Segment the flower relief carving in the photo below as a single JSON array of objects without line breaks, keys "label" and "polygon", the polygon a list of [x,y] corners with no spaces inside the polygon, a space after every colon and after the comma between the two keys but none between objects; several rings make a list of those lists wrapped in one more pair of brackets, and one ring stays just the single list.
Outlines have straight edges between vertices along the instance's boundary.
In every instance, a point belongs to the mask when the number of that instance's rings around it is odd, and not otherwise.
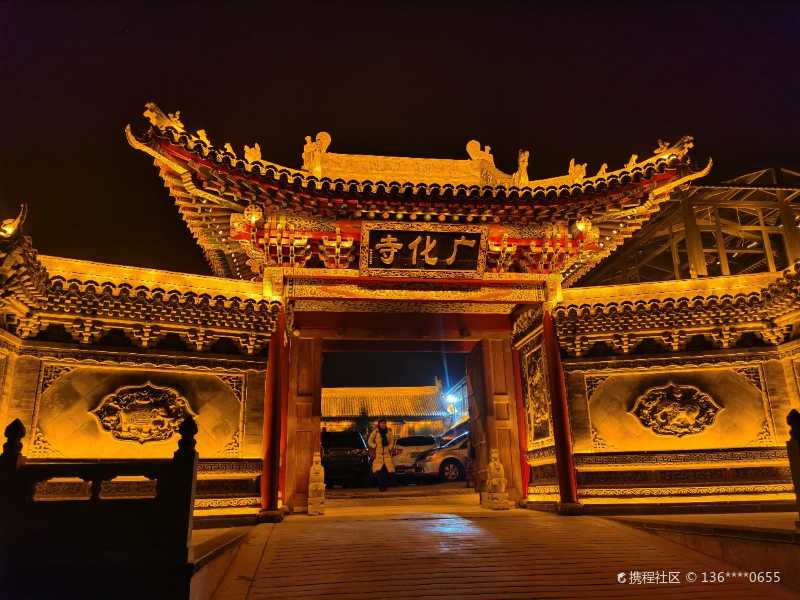
[{"label": "flower relief carving", "polygon": [[679,385],[671,382],[665,385],[650,388],[637,398],[630,413],[639,419],[641,424],[658,435],[681,437],[699,433],[714,424],[717,414],[723,409],[710,395],[691,385]]},{"label": "flower relief carving", "polygon": [[156,386],[148,382],[144,385],[124,386],[102,399],[98,407],[91,411],[97,418],[104,429],[109,431],[115,439],[135,441],[141,443],[167,440],[177,432],[178,428],[187,415],[193,415],[187,401],[175,389]]},{"label": "flower relief carving", "polygon": [[587,393],[586,394],[587,400],[591,399],[599,386],[607,379],[607,376],[584,376]]},{"label": "flower relief carving", "polygon": [[218,375],[219,379],[225,383],[231,390],[239,402],[242,402],[244,394],[244,377],[240,375]]},{"label": "flower relief carving", "polygon": [[757,365],[752,367],[744,367],[736,369],[735,370],[738,374],[744,377],[749,383],[762,392],[764,391],[760,368]]},{"label": "flower relief carving", "polygon": [[40,393],[44,393],[53,383],[63,375],[72,371],[75,367],[70,365],[44,364],[40,378]]}]

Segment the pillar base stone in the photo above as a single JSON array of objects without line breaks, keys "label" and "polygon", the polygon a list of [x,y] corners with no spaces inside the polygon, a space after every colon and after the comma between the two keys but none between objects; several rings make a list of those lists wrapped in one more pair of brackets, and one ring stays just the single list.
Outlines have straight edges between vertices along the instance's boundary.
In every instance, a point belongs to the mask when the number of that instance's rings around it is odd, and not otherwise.
[{"label": "pillar base stone", "polygon": [[508,498],[508,494],[505,492],[481,492],[480,497],[480,502],[482,507],[493,510],[509,510],[512,505]]}]

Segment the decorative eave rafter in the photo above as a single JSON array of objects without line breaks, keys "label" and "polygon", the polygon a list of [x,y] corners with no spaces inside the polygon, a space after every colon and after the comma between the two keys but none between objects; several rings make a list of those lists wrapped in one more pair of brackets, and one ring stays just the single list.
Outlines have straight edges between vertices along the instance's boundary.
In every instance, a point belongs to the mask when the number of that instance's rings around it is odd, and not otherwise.
[{"label": "decorative eave rafter", "polygon": [[264,348],[274,330],[281,303],[276,299],[263,299],[262,283],[193,275],[52,257],[38,256],[29,239],[15,231],[13,235],[0,240],[0,324],[21,339],[34,339],[50,325],[61,325],[80,344],[94,344],[110,330],[120,330],[141,348],[153,348],[166,334],[177,334],[193,349],[199,351],[209,350],[219,338],[231,339],[244,354],[254,354]]},{"label": "decorative eave rafter", "polygon": [[584,356],[596,343],[605,343],[621,355],[632,352],[638,344],[647,339],[655,341],[666,351],[683,351],[693,336],[701,335],[719,348],[733,348],[744,333],[756,333],[767,345],[777,345],[797,337],[800,323],[800,261],[781,273],[769,273],[700,279],[570,289],[564,291],[562,302],[554,311],[561,348],[570,356]]},{"label": "decorative eave rafter", "polygon": [[[246,279],[262,276],[255,264],[264,259],[250,243],[254,234],[240,218],[248,206],[259,206],[268,222],[258,235],[283,235],[284,227],[302,234],[290,243],[308,244],[304,259],[314,256],[326,267],[348,268],[348,259],[340,260],[337,247],[322,243],[341,235],[349,243],[358,242],[358,222],[365,220],[395,220],[492,225],[490,265],[501,272],[505,267],[539,273],[562,272],[567,286],[616,248],[648,219],[674,188],[706,174],[712,165],[694,174],[686,169],[686,156],[693,143],[688,137],[672,145],[661,142],[653,155],[640,161],[634,154],[623,168],[609,172],[605,166],[594,176],[585,176],[585,166],[571,163],[568,175],[531,182],[521,171],[513,176],[490,178],[491,185],[332,179],[324,176],[324,169],[315,169],[304,152],[305,170],[290,169],[261,159],[260,146],[246,147],[244,158],[237,157],[229,143],[222,150],[213,146],[204,131],[188,134],[178,113],[167,115],[150,103],[145,114],[153,125],[146,132],[135,136],[130,126],[125,130],[130,145],[152,156],[186,224],[203,249],[216,275]],[[364,157],[336,155],[338,162],[357,161]],[[486,151],[472,147],[471,159],[481,158]],[[573,230],[579,222],[587,225],[585,232]],[[510,256],[509,247],[514,245],[517,255]],[[543,257],[540,247],[550,248]]]}]

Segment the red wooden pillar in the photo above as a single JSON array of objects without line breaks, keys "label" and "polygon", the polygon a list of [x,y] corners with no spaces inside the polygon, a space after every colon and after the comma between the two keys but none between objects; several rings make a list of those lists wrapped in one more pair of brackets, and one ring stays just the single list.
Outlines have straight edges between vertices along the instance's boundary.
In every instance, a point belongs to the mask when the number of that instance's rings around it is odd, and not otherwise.
[{"label": "red wooden pillar", "polygon": [[543,316],[543,341],[547,359],[550,387],[552,417],[554,430],[554,437],[559,485],[561,510],[566,511],[578,504],[576,471],[572,449],[572,440],[565,377],[561,362],[559,346],[552,316],[549,311],[545,310]]},{"label": "red wooden pillar", "polygon": [[279,520],[282,514],[279,509],[279,499],[281,487],[281,466],[284,461],[280,458],[285,454],[285,414],[283,389],[286,387],[288,374],[288,348],[284,345],[285,335],[285,316],[282,311],[277,319],[276,329],[270,339],[265,387],[263,419],[263,462],[260,491],[261,499],[261,520]]},{"label": "red wooden pillar", "polygon": [[513,348],[512,353],[515,393],[517,400],[517,419],[520,453],[520,462],[523,500],[527,498],[528,494],[528,488],[530,477],[530,466],[527,460],[527,423],[524,404],[524,393],[522,384],[521,355],[517,348]]}]

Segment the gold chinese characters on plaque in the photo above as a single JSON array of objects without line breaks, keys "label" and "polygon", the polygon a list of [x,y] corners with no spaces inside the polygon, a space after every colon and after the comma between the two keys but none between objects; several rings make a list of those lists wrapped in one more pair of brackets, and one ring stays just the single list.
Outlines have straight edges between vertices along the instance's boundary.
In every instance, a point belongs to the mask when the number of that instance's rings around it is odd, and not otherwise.
[{"label": "gold chinese characters on plaque", "polygon": [[359,271],[363,275],[398,277],[446,278],[482,278],[486,262],[487,229],[481,226],[416,223],[366,223],[362,223],[361,249]]}]

